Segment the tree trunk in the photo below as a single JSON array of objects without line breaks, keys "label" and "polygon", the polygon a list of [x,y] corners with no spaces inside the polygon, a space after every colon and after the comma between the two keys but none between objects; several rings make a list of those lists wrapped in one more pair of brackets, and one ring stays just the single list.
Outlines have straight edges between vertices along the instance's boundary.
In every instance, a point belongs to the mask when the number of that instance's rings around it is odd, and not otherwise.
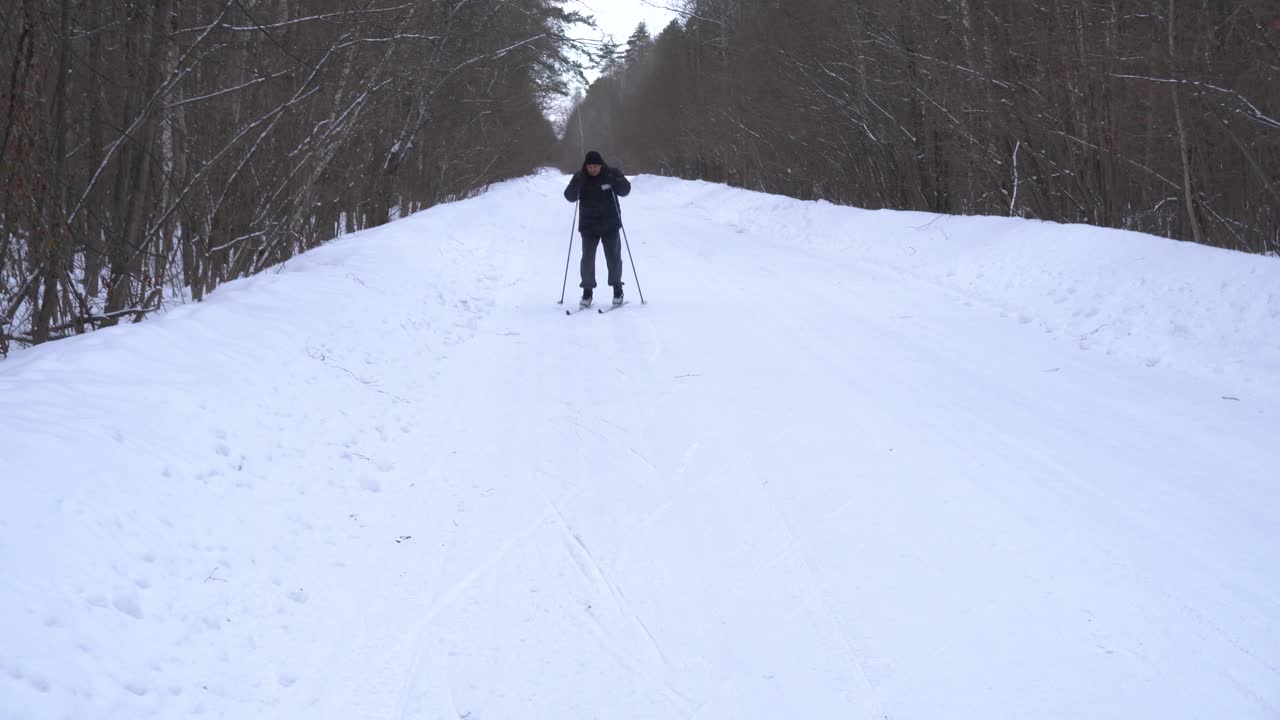
[{"label": "tree trunk", "polygon": [[[1204,236],[1196,213],[1195,196],[1192,185],[1190,160],[1187,136],[1182,114],[1177,82],[1169,84],[1178,138],[1179,153],[1182,175],[1184,199],[1188,222],[1195,243],[1204,243]],[[1171,79],[1177,80],[1177,62],[1175,52],[1175,0],[1168,0],[1168,19],[1167,17],[1169,65],[1171,72]]]}]

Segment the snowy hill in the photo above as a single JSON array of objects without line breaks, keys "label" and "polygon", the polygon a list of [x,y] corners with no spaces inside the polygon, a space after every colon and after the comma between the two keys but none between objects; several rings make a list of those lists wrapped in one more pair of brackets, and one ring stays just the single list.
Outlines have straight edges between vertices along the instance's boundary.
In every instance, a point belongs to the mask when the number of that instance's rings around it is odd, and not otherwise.
[{"label": "snowy hill", "polygon": [[860,211],[657,177],[638,176],[623,209],[646,306],[626,266],[630,304],[615,313],[564,315],[558,300],[572,213],[559,174],[545,173],[342,240],[157,319],[19,352],[0,366],[0,719],[278,718],[283,720],[569,718],[1277,718],[1280,709],[1280,262],[1123,232],[1008,219]]}]

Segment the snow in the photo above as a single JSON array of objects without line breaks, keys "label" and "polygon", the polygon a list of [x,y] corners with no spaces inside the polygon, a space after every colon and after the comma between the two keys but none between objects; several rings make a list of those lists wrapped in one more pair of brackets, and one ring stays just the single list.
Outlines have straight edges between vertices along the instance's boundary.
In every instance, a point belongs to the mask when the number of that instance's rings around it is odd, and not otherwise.
[{"label": "snow", "polygon": [[17,352],[0,367],[0,720],[190,718],[916,718],[1276,718],[1280,713],[1280,442],[1280,261],[1123,232],[1022,220],[860,210],[643,175],[623,208],[646,305],[626,265],[630,304],[615,313],[565,315],[557,303],[572,209],[560,196],[566,177],[546,172],[340,240],[155,319]]}]

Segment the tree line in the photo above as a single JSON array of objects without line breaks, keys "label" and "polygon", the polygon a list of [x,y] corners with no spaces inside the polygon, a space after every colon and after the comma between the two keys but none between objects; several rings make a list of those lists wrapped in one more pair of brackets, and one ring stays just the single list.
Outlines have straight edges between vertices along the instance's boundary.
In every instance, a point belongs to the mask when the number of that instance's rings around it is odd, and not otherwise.
[{"label": "tree line", "polygon": [[1258,0],[686,0],[679,9],[682,16],[653,38],[643,26],[619,49],[568,119],[557,158],[565,170],[579,166],[583,147],[596,146],[628,170],[710,180],[768,192],[859,206],[963,214],[996,214],[1124,228],[1255,253],[1280,254],[1280,4]]},{"label": "tree line", "polygon": [[682,0],[679,19],[653,37],[643,25],[623,44],[606,43],[599,53],[603,74],[576,103],[558,141],[546,109],[582,69],[565,30],[584,19],[563,9],[561,0],[144,0],[15,0],[0,12],[0,357],[10,349],[146,316],[173,300],[200,299],[221,283],[271,267],[331,238],[475,192],[491,182],[527,173],[552,158],[570,170],[592,146],[629,170],[711,180],[763,191],[853,205],[964,214],[999,214],[1125,228],[1251,252],[1280,253],[1280,5],[1258,0]]},{"label": "tree line", "polygon": [[108,3],[73,0],[12,0],[0,14],[0,357],[10,349],[142,317],[176,298],[198,300],[221,283],[268,268],[334,237],[473,192],[494,181],[525,174],[547,161],[557,138],[543,110],[580,68],[564,30],[582,19],[555,0],[126,0]]}]

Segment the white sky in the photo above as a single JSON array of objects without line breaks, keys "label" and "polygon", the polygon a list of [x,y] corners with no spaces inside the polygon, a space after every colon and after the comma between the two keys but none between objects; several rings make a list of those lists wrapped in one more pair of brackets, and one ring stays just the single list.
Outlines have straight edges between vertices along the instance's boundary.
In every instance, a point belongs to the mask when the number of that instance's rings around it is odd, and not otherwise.
[{"label": "white sky", "polygon": [[592,33],[582,26],[573,32],[573,36],[600,40],[604,34],[612,34],[616,43],[623,44],[641,20],[646,23],[651,35],[656,36],[670,21],[676,17],[676,13],[664,8],[678,4],[676,0],[569,0],[564,6],[566,10],[575,10],[595,17],[599,28],[599,33]]}]

